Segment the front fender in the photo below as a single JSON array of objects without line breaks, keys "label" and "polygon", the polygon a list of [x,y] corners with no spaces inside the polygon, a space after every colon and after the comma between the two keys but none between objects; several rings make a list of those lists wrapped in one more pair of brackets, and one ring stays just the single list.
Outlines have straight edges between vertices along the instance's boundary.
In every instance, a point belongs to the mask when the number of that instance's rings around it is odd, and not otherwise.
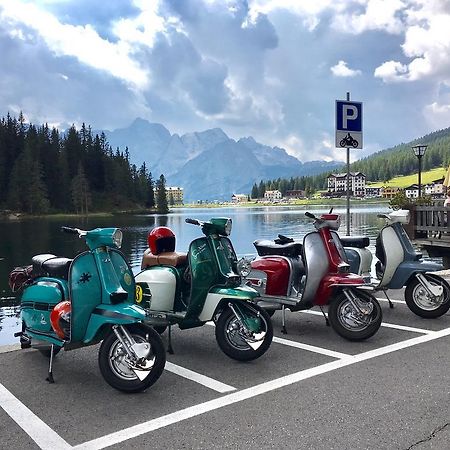
[{"label": "front fender", "polygon": [[232,288],[216,287],[211,289],[206,299],[204,308],[199,316],[199,320],[203,322],[209,322],[222,307],[223,303],[230,301],[241,301],[256,302],[256,298],[259,298],[259,293],[251,287],[245,286],[238,286],[240,287]]},{"label": "front fender", "polygon": [[390,289],[399,289],[406,285],[409,279],[413,276],[418,273],[433,272],[438,271],[443,269],[442,265],[438,263],[420,260],[421,261],[407,261],[400,264],[394,274],[388,287]]},{"label": "front fender", "polygon": [[87,344],[96,338],[97,335],[104,325],[124,325],[143,322],[146,316],[144,309],[138,305],[130,304],[111,305],[107,304],[99,304],[93,311],[90,318],[83,342]]}]

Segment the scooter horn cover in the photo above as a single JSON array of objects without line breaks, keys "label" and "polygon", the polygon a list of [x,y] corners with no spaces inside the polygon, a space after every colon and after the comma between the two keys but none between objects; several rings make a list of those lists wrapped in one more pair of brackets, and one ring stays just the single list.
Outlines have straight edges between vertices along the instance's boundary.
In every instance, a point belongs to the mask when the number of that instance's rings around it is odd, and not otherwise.
[{"label": "scooter horn cover", "polygon": [[148,244],[151,251],[154,255],[166,252],[175,252],[175,247],[176,239],[174,234],[170,228],[161,226],[162,227],[157,227],[150,231],[148,235]]},{"label": "scooter horn cover", "polygon": [[71,305],[70,301],[64,301],[57,304],[53,309],[50,315],[50,321],[53,329],[60,338],[66,340],[70,340],[70,325]]}]

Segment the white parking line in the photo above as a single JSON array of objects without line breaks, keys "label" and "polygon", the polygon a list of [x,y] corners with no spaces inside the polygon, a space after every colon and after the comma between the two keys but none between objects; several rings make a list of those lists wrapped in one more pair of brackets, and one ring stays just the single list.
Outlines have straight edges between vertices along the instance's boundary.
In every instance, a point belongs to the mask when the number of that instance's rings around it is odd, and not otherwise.
[{"label": "white parking line", "polygon": [[0,405],[5,411],[28,435],[42,450],[50,450],[59,449],[63,450],[72,448],[69,444],[38,417],[12,394],[0,383]]},{"label": "white parking line", "polygon": [[417,333],[424,334],[431,334],[435,333],[435,331],[426,329],[422,329],[413,327],[399,325],[387,323],[383,322],[382,325],[383,327],[395,329]]},{"label": "white parking line", "polygon": [[[404,331],[408,331],[423,334],[431,334],[436,332],[431,330],[430,330],[411,327],[383,322],[382,322],[381,326],[383,327],[401,330]],[[305,311],[300,311],[301,313],[315,315],[323,316],[322,312],[310,310],[303,310]]]},{"label": "white parking line", "polygon": [[165,370],[173,373],[198,383],[204,386],[214,390],[220,393],[224,393],[234,391],[236,390],[236,388],[218,381],[206,376],[185,368],[169,362],[167,361],[165,366]]},{"label": "white parking line", "polygon": [[[391,302],[394,303],[402,304],[406,306],[407,306],[405,301],[401,300],[390,299]],[[377,297],[375,298],[379,301],[387,302],[390,301],[386,298],[383,298]]]},{"label": "white parking line", "polygon": [[310,345],[301,343],[294,341],[277,337],[273,337],[273,341],[280,344],[297,348],[329,356],[333,358],[342,359],[351,356],[351,355],[330,350]]},{"label": "white parking line", "polygon": [[432,334],[424,335],[356,355],[341,359],[305,370],[273,380],[202,403],[172,413],[104,436],[73,447],[77,450],[99,450],[125,441],[150,432],[187,419],[198,416],[207,412],[237,403],[298,382],[319,375],[344,367],[390,353],[450,335],[450,327]]}]

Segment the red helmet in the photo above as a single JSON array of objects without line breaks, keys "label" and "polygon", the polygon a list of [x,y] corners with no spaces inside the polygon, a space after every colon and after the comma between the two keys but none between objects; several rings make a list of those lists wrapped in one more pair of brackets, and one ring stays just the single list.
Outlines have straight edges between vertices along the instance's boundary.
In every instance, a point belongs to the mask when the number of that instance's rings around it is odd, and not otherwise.
[{"label": "red helmet", "polygon": [[51,312],[50,317],[50,321],[53,329],[60,338],[66,340],[70,339],[70,323],[71,305],[70,301],[64,301],[59,303],[55,306]]},{"label": "red helmet", "polygon": [[157,227],[150,231],[148,235],[148,244],[150,249],[153,254],[157,255],[164,252],[175,252],[175,243],[176,239],[174,234],[170,228],[165,227],[161,226],[162,227]]}]

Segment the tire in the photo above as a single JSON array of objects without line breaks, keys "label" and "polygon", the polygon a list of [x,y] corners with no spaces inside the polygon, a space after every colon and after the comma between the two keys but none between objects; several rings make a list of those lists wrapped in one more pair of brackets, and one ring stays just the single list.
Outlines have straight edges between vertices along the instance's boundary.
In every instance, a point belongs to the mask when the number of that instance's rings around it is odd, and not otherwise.
[{"label": "tire", "polygon": [[240,303],[240,308],[245,309],[246,313],[250,312],[255,319],[258,316],[261,321],[261,332],[265,330],[265,335],[260,346],[255,350],[243,339],[242,335],[244,331],[232,310],[228,307],[221,313],[217,321],[215,331],[217,343],[223,352],[230,358],[240,361],[249,361],[257,359],[265,353],[270,346],[273,338],[273,327],[268,313],[258,306],[246,304],[242,306]]},{"label": "tire", "polygon": [[140,392],[148,388],[156,382],[163,372],[166,360],[165,349],[162,341],[158,333],[150,327],[142,324],[126,325],[127,330],[137,343],[149,342],[151,349],[150,354],[146,361],[153,359],[153,365],[146,377],[141,381],[127,365],[128,357],[122,348],[122,344],[118,339],[114,332],[111,331],[103,341],[100,348],[98,357],[100,370],[106,382],[116,389],[124,392],[131,393]]},{"label": "tire", "polygon": [[273,318],[274,313],[275,315],[276,310],[269,310],[265,309],[265,311],[271,319],[272,316]]},{"label": "tire", "polygon": [[153,326],[153,328],[159,335],[163,334],[166,330],[167,329],[167,325],[157,325]]},{"label": "tire", "polygon": [[360,301],[369,302],[373,305],[373,311],[367,319],[355,316],[353,312],[353,308],[344,293],[340,292],[332,302],[329,307],[328,316],[329,321],[333,329],[341,336],[350,341],[360,341],[368,338],[372,336],[377,332],[381,325],[382,319],[382,311],[378,302],[371,294],[353,289],[353,293],[357,296]]},{"label": "tire", "polygon": [[421,284],[414,276],[408,283],[405,290],[405,300],[407,305],[412,312],[421,317],[429,319],[439,317],[446,313],[450,308],[450,287],[446,281],[437,275],[424,274],[427,280],[433,283],[433,285],[442,285],[444,289],[442,296],[438,301],[438,303],[433,302],[429,294]]}]

